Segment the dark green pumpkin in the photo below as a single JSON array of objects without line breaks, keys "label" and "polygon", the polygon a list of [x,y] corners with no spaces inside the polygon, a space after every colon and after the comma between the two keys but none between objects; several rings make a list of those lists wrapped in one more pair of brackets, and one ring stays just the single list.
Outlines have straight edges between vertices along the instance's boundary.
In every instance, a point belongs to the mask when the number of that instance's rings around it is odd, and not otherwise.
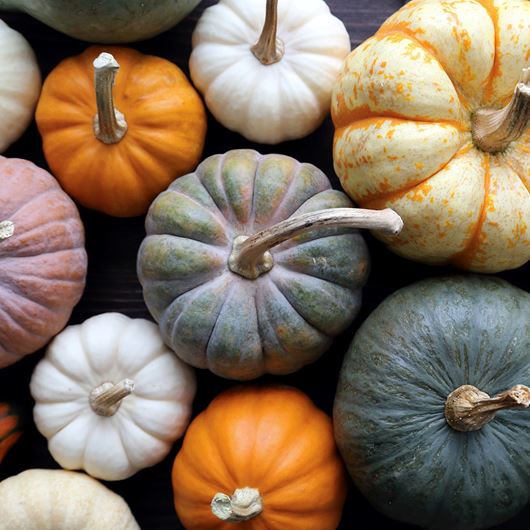
[{"label": "dark green pumpkin", "polygon": [[[499,279],[484,277],[455,277],[427,280],[397,291],[379,306],[363,324],[355,336],[342,367],[334,412],[336,438],[351,475],[358,487],[376,508],[392,518],[437,530],[469,530],[494,526],[511,517],[528,502],[530,494],[530,411],[522,409],[501,410],[510,406],[507,397],[498,398],[502,403],[497,414],[477,415],[478,408],[491,407],[491,400],[474,401],[474,413],[460,411],[456,416],[458,423],[473,419],[475,431],[462,432],[448,425],[445,415],[447,395],[463,385],[472,385],[493,397],[519,384],[530,386],[530,295]],[[525,389],[525,405],[530,404],[530,389]]]}]

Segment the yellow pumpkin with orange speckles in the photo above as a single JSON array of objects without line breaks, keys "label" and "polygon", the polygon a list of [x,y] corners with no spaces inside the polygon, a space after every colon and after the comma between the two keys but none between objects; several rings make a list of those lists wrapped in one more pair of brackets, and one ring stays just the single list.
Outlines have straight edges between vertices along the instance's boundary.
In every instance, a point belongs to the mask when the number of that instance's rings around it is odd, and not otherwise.
[{"label": "yellow pumpkin with orange speckles", "polygon": [[334,141],[334,164],[344,189],[364,208],[391,207],[403,217],[406,226],[399,237],[385,240],[396,253],[409,258],[436,265],[447,264],[479,272],[494,272],[519,267],[530,259],[530,71],[524,69],[530,62],[530,2],[526,0],[412,0],[388,19],[376,34],[353,51],[346,60],[333,92],[332,115],[336,129]]}]

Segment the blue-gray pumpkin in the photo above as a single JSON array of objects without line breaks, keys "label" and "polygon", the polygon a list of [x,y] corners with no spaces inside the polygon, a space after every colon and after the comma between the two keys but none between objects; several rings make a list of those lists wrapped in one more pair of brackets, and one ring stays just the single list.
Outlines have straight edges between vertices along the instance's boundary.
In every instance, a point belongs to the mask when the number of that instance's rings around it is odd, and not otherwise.
[{"label": "blue-gray pumpkin", "polygon": [[524,410],[530,403],[530,360],[530,295],[500,279],[484,277],[455,277],[423,281],[398,291],[381,304],[363,324],[355,336],[342,367],[334,411],[336,439],[349,471],[357,486],[373,505],[389,517],[437,530],[469,530],[494,526],[510,518],[528,502],[530,494],[530,411]]}]

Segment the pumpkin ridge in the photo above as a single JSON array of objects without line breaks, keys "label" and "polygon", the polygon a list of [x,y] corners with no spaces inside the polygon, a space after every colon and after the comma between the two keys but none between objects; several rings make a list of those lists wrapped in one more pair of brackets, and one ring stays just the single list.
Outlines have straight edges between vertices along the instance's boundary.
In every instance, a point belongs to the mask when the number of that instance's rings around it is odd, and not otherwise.
[{"label": "pumpkin ridge", "polygon": [[492,99],[494,90],[493,85],[495,78],[501,75],[499,56],[500,42],[499,19],[499,14],[497,8],[495,7],[494,0],[477,0],[486,11],[492,22],[494,30],[494,59],[491,71],[485,83],[483,94],[484,99],[487,101]]},{"label": "pumpkin ridge", "polygon": [[[276,216],[281,209],[281,208],[289,197],[289,195],[292,191],[295,185],[296,179],[302,166],[302,164],[296,159],[290,174],[290,180],[288,185],[284,192],[283,196],[281,200],[273,212],[270,212],[270,226],[274,225],[277,221]],[[288,216],[283,218],[289,218],[293,216],[297,210],[293,211]],[[261,166],[261,160],[260,163]]]},{"label": "pumpkin ridge", "polygon": [[[43,196],[45,196],[51,193],[59,191],[61,189],[59,185],[54,183],[46,189],[41,191],[39,190],[36,194],[31,197],[26,199],[15,205],[15,210],[8,214],[3,211],[2,216],[6,219],[11,219],[23,208],[31,204],[32,202],[41,200]],[[70,202],[69,198],[66,202]],[[2,161],[0,157],[0,164]]]},{"label": "pumpkin ridge", "polygon": [[519,168],[518,170],[507,155],[503,160],[512,170],[517,177],[521,180],[523,186],[528,192],[530,195],[530,182],[527,183],[525,179],[523,177]]}]

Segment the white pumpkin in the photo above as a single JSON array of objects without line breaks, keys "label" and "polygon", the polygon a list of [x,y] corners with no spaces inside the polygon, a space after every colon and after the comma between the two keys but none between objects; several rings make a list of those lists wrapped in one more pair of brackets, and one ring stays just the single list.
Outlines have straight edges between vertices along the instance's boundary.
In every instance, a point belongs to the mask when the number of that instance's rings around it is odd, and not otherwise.
[{"label": "white pumpkin", "polygon": [[36,367],[29,387],[35,400],[34,417],[38,430],[47,438],[50,452],[56,461],[65,469],[83,469],[91,475],[106,480],[119,480],[129,477],[141,469],[156,464],[166,456],[175,440],[181,436],[188,424],[196,386],[193,370],[179,360],[163,343],[156,324],[143,319],[133,319],[117,313],[107,313],[90,318],[82,324],[65,328],[50,344],[44,358]]},{"label": "white pumpkin", "polygon": [[109,490],[97,481],[81,473],[59,470],[30,469],[0,482],[0,530],[136,530],[140,529],[125,501],[118,495]]},{"label": "white pumpkin", "polygon": [[12,29],[0,19],[0,109],[1,113],[0,126],[0,153],[4,152],[11,143],[18,139],[27,127],[33,116],[33,112],[40,93],[41,79],[39,68],[34,54],[29,44],[21,34]]},{"label": "white pumpkin", "polygon": [[322,0],[223,0],[204,11],[193,33],[193,51],[190,58],[190,71],[193,82],[204,95],[208,108],[221,124],[255,142],[273,144],[306,136],[319,126],[329,111],[332,88],[344,60],[351,48],[349,37],[344,24],[331,14],[328,5]]}]

